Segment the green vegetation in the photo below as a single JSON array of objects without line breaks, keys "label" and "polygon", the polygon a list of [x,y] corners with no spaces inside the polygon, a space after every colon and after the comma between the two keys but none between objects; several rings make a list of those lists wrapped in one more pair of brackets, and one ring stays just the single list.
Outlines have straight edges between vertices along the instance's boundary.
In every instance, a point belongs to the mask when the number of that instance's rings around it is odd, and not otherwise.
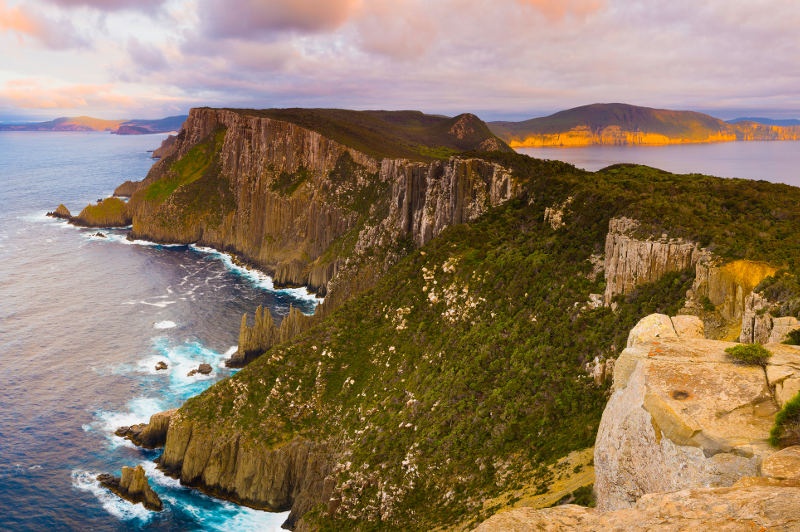
[{"label": "green vegetation", "polygon": [[789,345],[800,345],[800,329],[794,329],[787,334],[788,338],[782,343]]},{"label": "green vegetation", "polygon": [[338,109],[290,109],[249,110],[229,109],[235,112],[255,116],[262,116],[294,123],[316,132],[347,146],[378,159],[385,157],[424,160],[440,159],[469,150],[477,150],[484,141],[493,140],[503,149],[510,150],[504,143],[495,137],[486,124],[472,114],[461,115],[452,118],[438,115],[427,115],[417,111],[357,111]]},{"label": "green vegetation", "polygon": [[785,270],[780,270],[774,275],[766,278],[754,289],[758,293],[772,303],[771,313],[776,316],[789,316],[800,317],[800,282],[796,274],[794,276]]},{"label": "green vegetation", "polygon": [[773,355],[771,352],[759,344],[739,344],[725,349],[725,353],[733,360],[738,363],[745,365],[753,365],[765,367],[769,358]]},{"label": "green vegetation", "polygon": [[770,433],[770,445],[781,448],[800,444],[800,393],[799,393],[786,403],[776,416],[774,425]]},{"label": "green vegetation", "polygon": [[98,202],[97,204],[86,206],[77,217],[79,223],[83,225],[98,227],[119,226],[124,226],[129,224],[131,220],[126,203],[119,198],[111,197]]},{"label": "green vegetation", "polygon": [[180,187],[197,181],[209,172],[222,146],[226,130],[221,129],[204,141],[194,146],[182,157],[172,162],[165,177],[154,182],[145,189],[144,198],[149,201],[161,203]]},{"label": "green vegetation", "polygon": [[270,186],[271,189],[285,196],[290,196],[305,182],[311,177],[311,173],[306,167],[301,165],[297,169],[295,172],[291,173],[284,171],[280,173]]}]

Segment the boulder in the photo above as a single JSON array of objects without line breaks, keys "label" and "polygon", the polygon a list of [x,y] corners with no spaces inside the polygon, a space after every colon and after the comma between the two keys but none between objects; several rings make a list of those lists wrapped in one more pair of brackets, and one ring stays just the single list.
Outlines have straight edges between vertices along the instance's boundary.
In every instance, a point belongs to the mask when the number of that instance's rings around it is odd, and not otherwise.
[{"label": "boulder", "polygon": [[187,376],[193,376],[197,374],[209,375],[212,371],[212,365],[205,363],[201,363],[197,368],[193,369],[189,372],[188,372]]},{"label": "boulder", "polygon": [[121,471],[121,477],[116,477],[110,474],[104,474],[98,475],[97,480],[104,486],[122,498],[134,503],[141,503],[148,509],[154,511],[161,511],[164,507],[159,497],[152,489],[141,465],[137,465],[135,468],[124,466]]},{"label": "boulder", "polygon": [[168,368],[168,366],[166,362],[164,361],[159,361],[155,366],[156,371],[169,369]]}]

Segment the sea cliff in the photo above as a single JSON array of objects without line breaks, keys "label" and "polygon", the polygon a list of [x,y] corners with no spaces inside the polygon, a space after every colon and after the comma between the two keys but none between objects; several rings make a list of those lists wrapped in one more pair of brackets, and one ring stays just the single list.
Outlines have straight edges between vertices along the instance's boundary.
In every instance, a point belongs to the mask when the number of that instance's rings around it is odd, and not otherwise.
[{"label": "sea cliff", "polygon": [[[288,524],[300,529],[369,527],[418,529],[472,527],[500,508],[513,505],[521,492],[547,493],[553,481],[552,463],[594,443],[608,396],[610,375],[628,334],[642,316],[654,312],[675,316],[669,328],[721,337],[757,311],[746,303],[765,286],[776,287],[778,267],[795,280],[791,259],[800,252],[793,235],[800,231],[799,192],[789,187],[699,176],[677,176],[645,167],[622,165],[591,174],[559,162],[540,161],[500,150],[451,154],[473,135],[472,148],[496,144],[470,116],[430,119],[437,141],[423,148],[402,142],[383,144],[339,133],[343,115],[353,128],[387,115],[197,109],[145,180],[134,187],[130,203],[134,236],[213,245],[273,273],[279,283],[309,285],[327,298],[315,317],[285,319],[286,334],[262,308],[252,323],[242,319],[239,359],[244,369],[187,402],[169,418],[161,467],[184,482],[218,496],[259,508],[292,511]],[[777,318],[794,308],[781,304],[793,293],[777,288],[763,295]],[[425,115],[402,113],[403,120],[426,121]],[[757,224],[742,213],[763,213]],[[152,433],[161,436],[164,418],[160,418]]]}]

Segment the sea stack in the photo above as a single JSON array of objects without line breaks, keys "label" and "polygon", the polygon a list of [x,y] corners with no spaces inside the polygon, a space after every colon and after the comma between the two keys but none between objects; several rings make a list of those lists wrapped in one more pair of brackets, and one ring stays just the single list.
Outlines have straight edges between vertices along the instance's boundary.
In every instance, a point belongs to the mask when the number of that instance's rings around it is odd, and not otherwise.
[{"label": "sea stack", "polygon": [[110,474],[104,474],[98,475],[97,480],[104,486],[122,498],[134,503],[141,503],[148,509],[154,511],[162,511],[163,505],[158,495],[154,492],[150,486],[146,475],[141,465],[137,465],[135,468],[123,466],[121,472],[121,477],[116,477]]},{"label": "sea stack", "polygon": [[64,204],[60,204],[54,211],[46,213],[47,216],[57,218],[66,219],[68,220],[72,218],[72,216],[68,208]]}]

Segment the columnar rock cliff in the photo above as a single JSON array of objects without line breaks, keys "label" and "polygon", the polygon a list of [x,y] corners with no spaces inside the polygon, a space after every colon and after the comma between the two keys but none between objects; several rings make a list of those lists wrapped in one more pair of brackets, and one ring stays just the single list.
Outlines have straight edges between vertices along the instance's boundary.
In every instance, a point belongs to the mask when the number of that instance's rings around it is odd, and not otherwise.
[{"label": "columnar rock cliff", "polygon": [[270,272],[278,284],[307,286],[324,294],[342,264],[331,246],[341,251],[349,231],[359,231],[359,248],[372,247],[375,234],[359,230],[369,221],[390,231],[387,238],[407,237],[421,246],[447,226],[471,220],[489,208],[513,197],[518,192],[508,172],[498,165],[476,159],[454,159],[423,162],[373,157],[294,123],[240,111],[193,108],[181,134],[161,153],[163,157],[139,186],[130,201],[134,236],[158,241],[195,242],[235,252],[240,258]]},{"label": "columnar rock cliff", "polygon": [[636,286],[657,280],[667,272],[684,270],[695,264],[699,257],[699,249],[696,244],[678,239],[670,239],[665,236],[657,240],[639,238],[633,234],[639,226],[637,221],[623,217],[610,220],[608,234],[606,238],[604,266],[606,285],[604,297],[607,306],[616,294],[627,294]]}]

